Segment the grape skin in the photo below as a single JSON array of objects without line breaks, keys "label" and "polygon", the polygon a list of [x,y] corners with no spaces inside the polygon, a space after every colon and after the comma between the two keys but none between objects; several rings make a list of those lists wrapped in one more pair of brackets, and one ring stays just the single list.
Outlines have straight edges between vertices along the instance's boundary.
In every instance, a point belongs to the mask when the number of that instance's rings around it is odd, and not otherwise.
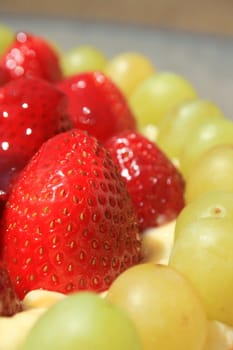
[{"label": "grape skin", "polygon": [[174,246],[172,250],[169,265],[185,275],[193,284],[199,292],[209,319],[221,321],[233,327],[233,253],[233,218],[217,218],[209,217],[194,220],[184,227],[180,227],[180,232],[176,238]]},{"label": "grape skin", "polygon": [[92,46],[88,46],[84,45],[85,46],[81,46],[75,47],[65,53],[61,55],[61,63],[64,75],[67,76],[72,76],[72,75],[87,71],[102,71],[107,63],[107,59],[104,53],[100,50]]},{"label": "grape skin", "polygon": [[195,166],[195,163],[204,152],[215,146],[223,144],[233,144],[233,121],[225,119],[217,119],[203,123],[198,127],[193,131],[195,131],[190,138],[188,144],[184,149],[180,157],[180,163],[181,171],[187,180],[190,173],[191,175],[192,170]]},{"label": "grape skin", "polygon": [[127,311],[135,323],[142,340],[144,350],[166,349],[167,350],[202,350],[206,339],[207,331],[207,321],[205,312],[198,295],[188,280],[182,275],[170,267],[148,263],[134,266],[123,273],[114,281],[107,294],[107,299],[115,303]]},{"label": "grape skin", "polygon": [[141,54],[134,52],[126,52],[118,55],[109,60],[108,64],[105,67],[104,71],[115,83],[122,91],[126,97],[129,97],[137,87],[140,84],[146,79],[155,73],[155,68],[151,62],[146,57]]},{"label": "grape skin", "polygon": [[0,55],[2,55],[8,47],[13,41],[15,34],[10,28],[2,24],[0,24]]},{"label": "grape skin", "polygon": [[191,223],[196,221],[196,220],[209,218],[218,219],[222,219],[226,218],[231,219],[233,218],[233,192],[219,191],[213,191],[204,193],[199,196],[190,203],[186,205],[179,215],[176,221],[175,230],[175,238],[177,238],[182,231]]},{"label": "grape skin", "polygon": [[182,102],[196,98],[197,94],[195,90],[189,82],[181,76],[177,74],[168,72],[160,72],[152,75],[141,83],[133,92],[129,99],[129,103],[138,121],[139,127],[145,127],[147,124],[158,125],[168,112]]},{"label": "grape skin", "polygon": [[233,192],[233,145],[220,145],[210,149],[210,150],[204,153],[197,161],[195,166],[189,176],[186,183],[186,194],[185,192],[186,204],[192,201],[201,194],[205,192],[218,191],[226,191]]},{"label": "grape skin", "polygon": [[219,118],[223,118],[224,116],[220,109],[216,105],[211,102],[199,98],[190,101],[184,102],[179,105],[162,119],[158,126],[158,132],[157,143],[167,155],[171,158],[179,158],[181,153],[186,146],[189,142],[189,138],[194,132],[195,128],[204,122]]},{"label": "grape skin", "polygon": [[93,293],[87,292],[79,292],[68,296],[51,307],[40,317],[31,330],[20,350],[75,350],[79,349],[86,350],[117,350],[121,349],[128,350],[142,350],[139,337],[134,324],[125,312],[108,301]]}]

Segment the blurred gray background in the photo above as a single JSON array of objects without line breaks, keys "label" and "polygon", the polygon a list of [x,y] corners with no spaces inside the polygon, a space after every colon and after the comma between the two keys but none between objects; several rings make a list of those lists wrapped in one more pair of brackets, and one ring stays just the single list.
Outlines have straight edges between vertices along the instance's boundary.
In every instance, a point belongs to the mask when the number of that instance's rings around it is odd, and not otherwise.
[{"label": "blurred gray background", "polygon": [[93,45],[103,50],[109,58],[120,52],[127,51],[138,51],[150,57],[157,69],[162,70],[173,71],[183,75],[193,84],[202,98],[212,100],[222,108],[228,118],[233,118],[233,0],[198,0],[194,1],[176,0],[151,0],[137,1],[129,0],[113,2],[105,0],[96,0],[87,2],[71,0],[62,1],[56,0],[33,2],[26,0],[8,0],[0,3],[0,21],[10,26],[14,29],[31,31],[44,36],[56,42],[64,50],[83,44]]}]

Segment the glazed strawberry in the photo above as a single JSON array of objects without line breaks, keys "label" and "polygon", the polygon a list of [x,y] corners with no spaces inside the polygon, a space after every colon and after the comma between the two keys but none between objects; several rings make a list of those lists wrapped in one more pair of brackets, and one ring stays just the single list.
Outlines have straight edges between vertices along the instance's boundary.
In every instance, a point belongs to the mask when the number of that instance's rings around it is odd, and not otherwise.
[{"label": "glazed strawberry", "polygon": [[118,165],[121,175],[125,178],[129,192],[132,198],[138,218],[141,231],[154,226],[159,226],[175,218],[184,206],[184,182],[182,176],[171,162],[156,145],[138,133],[130,132],[125,132],[108,140],[106,146],[109,150],[114,160]]},{"label": "glazed strawberry", "polygon": [[0,67],[5,74],[5,78],[7,81],[21,77],[37,77],[51,82],[55,82],[63,78],[58,55],[49,43],[45,39],[35,35],[23,32],[18,32],[13,42],[3,55],[1,56],[0,63]]},{"label": "glazed strawberry", "polygon": [[0,316],[11,316],[20,311],[21,311],[21,305],[19,300],[15,292],[12,282],[8,273],[5,267],[1,263],[0,268]]},{"label": "glazed strawberry", "polygon": [[69,112],[74,123],[74,127],[86,130],[95,137],[104,142],[110,137],[124,130],[135,130],[136,126],[136,122],[125,98],[117,86],[108,78],[103,74],[99,72],[88,72],[86,73],[81,73],[67,78],[60,82],[59,82],[58,86],[63,92],[67,94],[69,102]]},{"label": "glazed strawberry", "polygon": [[28,79],[23,78],[9,82],[0,89],[0,182],[0,203],[4,202],[9,190],[9,185],[14,176],[21,170],[32,156],[39,148],[44,141],[56,134],[72,127],[70,120],[67,113],[67,101],[66,96],[53,85],[40,79],[34,78]]},{"label": "glazed strawberry", "polygon": [[4,85],[7,81],[7,75],[4,69],[0,66],[0,86]]},{"label": "glazed strawberry", "polygon": [[138,235],[138,228],[132,203],[124,182],[109,154],[103,146],[93,137],[82,131],[75,129],[56,136],[45,142],[22,172],[9,197],[8,203],[3,213],[1,225],[1,234],[3,238],[3,255],[17,291],[21,298],[31,289],[42,288],[67,293],[77,290],[89,290],[102,291],[106,289],[120,272],[139,261],[140,256],[140,239]]}]

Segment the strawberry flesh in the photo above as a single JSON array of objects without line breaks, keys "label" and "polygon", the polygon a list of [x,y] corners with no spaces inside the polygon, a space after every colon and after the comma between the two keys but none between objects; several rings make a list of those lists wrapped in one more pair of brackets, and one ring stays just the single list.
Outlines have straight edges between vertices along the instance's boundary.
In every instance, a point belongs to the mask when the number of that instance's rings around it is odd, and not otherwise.
[{"label": "strawberry flesh", "polygon": [[113,137],[106,142],[106,146],[109,150],[112,157],[118,166],[119,170],[126,181],[128,190],[132,198],[138,218],[141,231],[151,227],[156,227],[175,219],[184,206],[184,181],[181,174],[172,163],[158,147],[139,133],[131,132],[125,132]]},{"label": "strawberry flesh", "polygon": [[7,81],[7,75],[3,68],[0,66],[0,86],[4,85]]},{"label": "strawberry flesh", "polygon": [[13,42],[3,55],[1,56],[0,63],[0,71],[3,71],[0,75],[0,82],[2,77],[4,77],[4,81],[8,81],[13,79],[17,79],[21,77],[37,77],[52,82],[56,82],[62,78],[62,71],[60,65],[59,59],[57,54],[50,44],[44,39],[38,36],[28,33],[22,32],[18,32]]},{"label": "strawberry flesh", "polygon": [[67,112],[67,101],[66,96],[53,85],[43,80],[36,78],[27,79],[22,78],[11,82],[0,88],[0,183],[0,200],[4,202],[4,198],[7,196],[13,180],[34,154],[39,148],[43,142],[58,133],[72,128],[72,124]]},{"label": "strawberry flesh", "polygon": [[119,88],[106,76],[102,73],[98,72],[85,72],[67,78],[58,83],[58,87],[68,96],[68,103],[69,113],[73,121],[75,128],[86,130],[91,134],[103,142],[113,135],[125,130],[136,130],[136,120],[130,109],[126,100]]},{"label": "strawberry flesh", "polygon": [[3,238],[3,255],[17,292],[21,298],[31,289],[42,288],[67,293],[77,290],[89,290],[102,291],[108,288],[112,281],[125,269],[139,262],[140,258],[140,240],[137,222],[132,203],[123,180],[105,147],[99,143],[97,139],[80,130],[75,129],[58,135],[45,142],[21,173],[10,194],[1,222],[1,234]]}]

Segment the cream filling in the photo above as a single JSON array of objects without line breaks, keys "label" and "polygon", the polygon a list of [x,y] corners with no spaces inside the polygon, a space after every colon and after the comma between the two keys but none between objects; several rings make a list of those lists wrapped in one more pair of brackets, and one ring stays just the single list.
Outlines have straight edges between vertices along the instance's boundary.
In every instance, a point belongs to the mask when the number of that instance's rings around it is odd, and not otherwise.
[{"label": "cream filling", "polygon": [[[0,350],[16,350],[25,338],[32,327],[39,317],[52,305],[65,297],[64,294],[42,290],[35,290],[28,293],[23,300],[23,307],[24,311],[17,314],[11,317],[0,317]],[[172,222],[159,228],[147,230],[144,234],[143,237],[142,249],[145,262],[148,261],[167,265],[174,238],[174,234],[175,222]],[[209,331],[206,346],[204,350],[233,350],[233,329],[217,321],[209,321]]]}]

